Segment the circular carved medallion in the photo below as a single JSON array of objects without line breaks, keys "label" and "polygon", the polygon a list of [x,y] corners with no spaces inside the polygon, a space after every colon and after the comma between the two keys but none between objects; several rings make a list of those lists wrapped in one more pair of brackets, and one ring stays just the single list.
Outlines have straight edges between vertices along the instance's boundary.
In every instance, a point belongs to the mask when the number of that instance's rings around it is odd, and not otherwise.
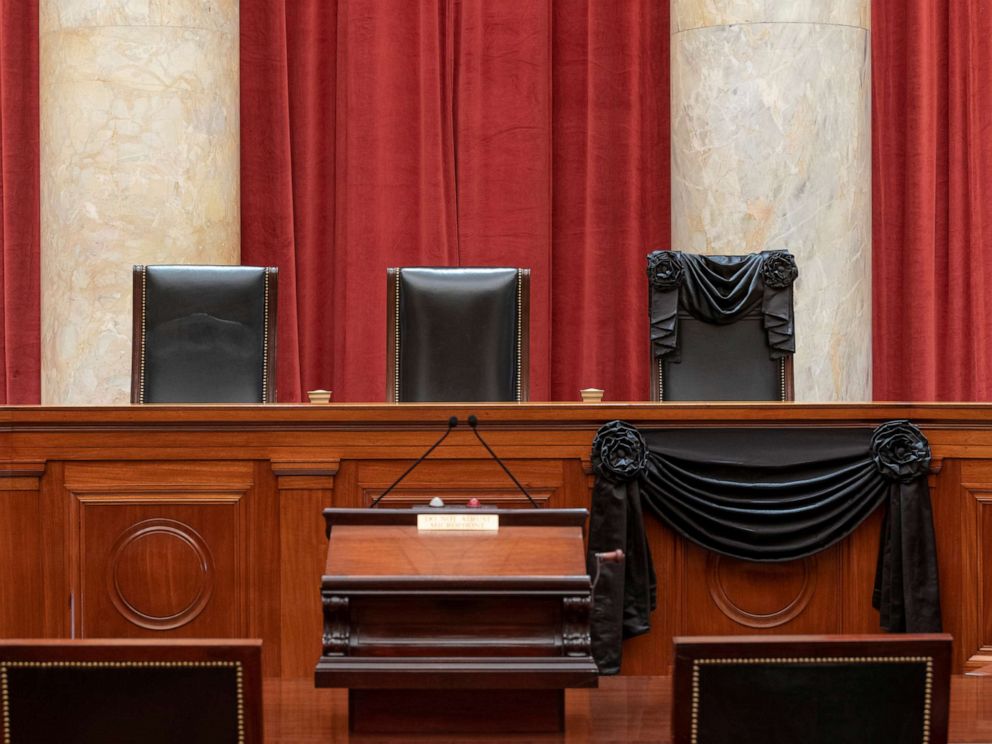
[{"label": "circular carved medallion", "polygon": [[200,614],[208,602],[212,593],[214,572],[210,551],[200,535],[189,525],[169,519],[150,519],[132,525],[119,536],[111,552],[108,575],[108,588],[111,599],[117,609],[126,619],[142,628],[157,630],[169,630],[187,624]]},{"label": "circular carved medallion", "polygon": [[758,563],[723,557],[711,552],[707,559],[707,583],[711,599],[728,618],[741,625],[753,628],[769,628],[783,625],[798,616],[807,607],[815,589],[816,563],[815,556],[783,563]]}]

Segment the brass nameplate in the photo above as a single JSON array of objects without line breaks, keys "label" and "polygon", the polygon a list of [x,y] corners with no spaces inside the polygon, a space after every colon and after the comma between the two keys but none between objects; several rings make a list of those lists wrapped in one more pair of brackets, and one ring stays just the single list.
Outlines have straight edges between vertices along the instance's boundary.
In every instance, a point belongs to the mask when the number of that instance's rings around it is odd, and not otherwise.
[{"label": "brass nameplate", "polygon": [[419,531],[498,531],[499,525],[499,516],[495,514],[417,514],[417,526]]}]

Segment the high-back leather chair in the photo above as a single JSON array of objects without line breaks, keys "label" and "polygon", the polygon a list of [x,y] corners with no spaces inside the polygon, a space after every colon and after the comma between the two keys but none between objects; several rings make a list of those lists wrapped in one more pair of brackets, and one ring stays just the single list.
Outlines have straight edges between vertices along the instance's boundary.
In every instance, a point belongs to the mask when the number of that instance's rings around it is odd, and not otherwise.
[{"label": "high-back leather chair", "polygon": [[674,638],[675,661],[672,691],[673,744],[759,742],[766,744],[881,744],[935,744],[948,742],[951,636],[946,634],[893,635],[747,636]]},{"label": "high-back leather chair", "polygon": [[139,266],[133,268],[133,336],[131,402],[136,403],[266,403],[275,401],[276,312],[278,269],[269,267],[180,265]]},{"label": "high-back leather chair", "polygon": [[792,356],[795,349],[792,284],[798,274],[793,256],[783,250],[736,256],[695,255],[672,251],[655,251],[648,256],[649,311],[651,323],[651,399],[657,401],[714,401],[718,400],[769,401],[794,399]]},{"label": "high-back leather chair", "polygon": [[391,402],[502,401],[524,401],[528,399],[529,333],[529,270],[513,268],[449,268],[412,267],[388,269],[387,399]]}]

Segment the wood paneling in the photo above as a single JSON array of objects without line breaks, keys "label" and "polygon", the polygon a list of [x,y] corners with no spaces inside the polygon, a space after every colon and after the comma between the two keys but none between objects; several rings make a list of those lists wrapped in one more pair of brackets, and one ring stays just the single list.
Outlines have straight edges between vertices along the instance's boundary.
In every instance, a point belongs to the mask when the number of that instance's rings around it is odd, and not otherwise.
[{"label": "wood paneling", "polygon": [[0,463],[0,572],[0,637],[17,638],[45,636],[45,614],[38,611],[44,604],[44,563],[41,559],[43,543],[45,537],[40,486],[40,479],[45,469],[44,462],[22,463]]},{"label": "wood paneling", "polygon": [[65,483],[70,512],[69,540],[74,567],[71,593],[74,598],[76,636],[83,638],[130,638],[157,637],[165,633],[174,637],[244,637],[250,634],[247,605],[251,532],[247,511],[252,482],[251,464],[145,463],[123,466],[119,463],[72,463],[66,468]]},{"label": "wood paneling", "polygon": [[[992,661],[992,406],[963,404],[917,405],[887,404],[533,404],[432,405],[19,407],[0,408],[0,630],[0,636],[140,635],[169,637],[209,632],[263,637],[266,675],[310,676],[320,651],[320,580],[326,548],[320,511],[327,506],[365,506],[436,440],[451,416],[478,415],[482,434],[543,506],[588,508],[592,476],[588,450],[597,427],[615,418],[650,428],[741,426],[862,426],[905,417],[923,427],[934,453],[932,488],[946,630],[954,635],[956,669]],[[672,635],[706,632],[874,632],[879,618],[870,605],[880,522],[876,513],[837,547],[796,565],[766,566],[713,558],[648,517],[647,530],[659,579],[659,603],[650,633],[625,644],[624,673],[657,674],[668,670]],[[384,501],[384,506],[418,504],[437,494],[457,504],[475,494],[491,504],[525,506],[527,502],[467,429],[460,427]],[[174,628],[144,628],[114,605],[107,578],[114,575],[122,593],[148,617],[180,616],[204,582],[201,553],[209,551],[212,578],[209,599],[198,614]]]}]

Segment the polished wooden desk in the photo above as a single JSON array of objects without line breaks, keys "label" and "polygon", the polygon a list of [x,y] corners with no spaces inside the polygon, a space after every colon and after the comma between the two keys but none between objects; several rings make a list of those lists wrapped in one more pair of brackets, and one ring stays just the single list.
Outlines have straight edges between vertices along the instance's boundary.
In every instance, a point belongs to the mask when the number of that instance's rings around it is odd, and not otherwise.
[{"label": "polished wooden desk", "polygon": [[458,510],[434,510],[431,514],[409,509],[328,509],[324,513],[330,539],[321,589],[324,614],[323,653],[315,669],[316,686],[349,689],[349,728],[357,732],[533,733],[563,731],[565,688],[595,687],[598,677],[590,642],[591,581],[586,571],[583,532],[588,513],[581,509],[546,509],[462,510],[465,519],[484,516],[498,521],[498,530],[472,532],[418,529],[418,517],[453,517]]},{"label": "polished wooden desk", "polygon": [[[589,457],[592,435],[603,422],[620,417],[642,427],[786,426],[862,426],[902,417],[915,421],[929,437],[934,457],[931,477],[946,629],[955,637],[955,670],[992,661],[992,406],[868,404],[531,404],[487,405],[167,406],[70,408],[0,407],[0,632],[5,637],[262,637],[266,676],[309,677],[320,654],[321,618],[319,586],[327,545],[320,513],[327,506],[365,506],[437,438],[450,416],[478,415],[482,432],[540,503],[554,507],[588,507],[592,477]],[[675,536],[650,517],[648,527],[660,586],[652,633],[628,642],[624,661],[625,674],[664,674],[671,664],[671,636],[692,634],[876,632],[878,616],[870,606],[880,515],[873,516],[846,541],[814,557],[788,564],[752,564],[713,556]],[[438,495],[453,503],[477,494],[485,503],[513,507],[527,502],[463,425],[384,501],[383,506],[408,506]]]}]

